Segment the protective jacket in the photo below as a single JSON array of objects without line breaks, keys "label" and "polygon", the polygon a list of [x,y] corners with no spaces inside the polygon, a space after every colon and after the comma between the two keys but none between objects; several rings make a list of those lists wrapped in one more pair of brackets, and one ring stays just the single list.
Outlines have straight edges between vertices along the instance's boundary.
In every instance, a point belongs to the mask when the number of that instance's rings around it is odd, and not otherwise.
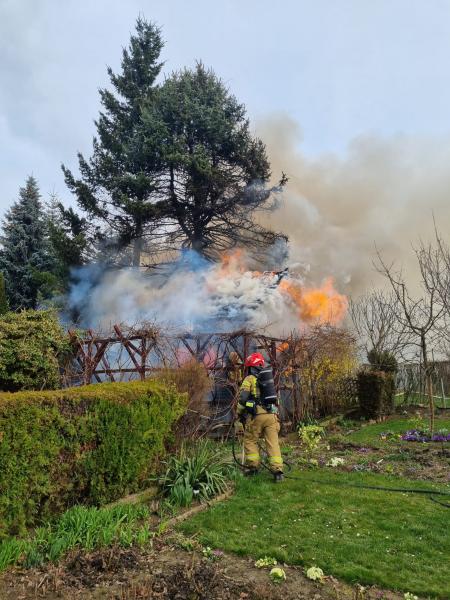
[{"label": "protective jacket", "polygon": [[273,373],[271,367],[251,368],[251,373],[245,378],[241,386],[238,414],[245,412],[252,415],[270,413],[276,414],[278,401],[273,378]]},{"label": "protective jacket", "polygon": [[242,383],[240,393],[240,399],[237,410],[239,418],[245,419],[244,444],[245,461],[247,466],[251,468],[258,468],[260,461],[258,441],[262,436],[265,441],[270,465],[273,472],[282,472],[283,466],[278,437],[280,426],[276,406],[277,401],[275,396],[272,403],[262,403],[261,391],[257,375],[252,373],[246,377]]}]

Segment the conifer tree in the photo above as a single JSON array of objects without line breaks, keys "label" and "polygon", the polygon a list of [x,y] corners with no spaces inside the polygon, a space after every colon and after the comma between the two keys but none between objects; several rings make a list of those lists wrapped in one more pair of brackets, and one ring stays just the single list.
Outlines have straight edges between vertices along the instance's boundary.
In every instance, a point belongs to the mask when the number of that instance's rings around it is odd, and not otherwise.
[{"label": "conifer tree", "polygon": [[54,272],[58,279],[61,291],[66,291],[68,287],[72,270],[81,266],[92,256],[93,250],[90,238],[88,234],[88,224],[86,220],[75,212],[72,207],[66,209],[54,193],[47,204],[46,216],[49,238],[55,257],[55,265]]},{"label": "conifer tree", "polygon": [[154,94],[154,84],[162,66],[159,58],[163,45],[160,30],[153,24],[139,18],[136,24],[136,32],[131,38],[129,47],[123,50],[120,74],[115,74],[110,67],[107,71],[115,92],[101,88],[100,95],[103,109],[96,123],[97,135],[93,142],[93,155],[88,161],[82,154],[78,154],[81,179],[76,179],[68,168],[62,166],[68,187],[76,196],[79,205],[90,217],[100,221],[115,234],[122,247],[133,241],[134,248],[132,261],[134,266],[140,266],[144,231],[158,220],[159,212],[153,198],[158,186],[157,177],[159,170],[159,152],[142,154],[138,134],[142,120],[142,109],[144,101],[151,104]]},{"label": "conifer tree", "polygon": [[8,312],[9,310],[9,305],[6,293],[5,281],[3,273],[0,272],[0,315],[2,315]]},{"label": "conifer tree", "polygon": [[146,139],[150,141],[149,155],[154,152],[154,139],[160,139],[163,171],[160,177],[164,183],[165,196],[161,200],[161,209],[170,224],[168,238],[176,246],[188,247],[211,259],[235,246],[244,246],[249,249],[266,249],[285,236],[259,225],[255,218],[256,212],[275,208],[275,192],[280,190],[287,180],[283,173],[278,185],[274,187],[267,186],[270,176],[270,166],[264,143],[251,133],[245,106],[239,102],[213,70],[199,62],[194,69],[185,69],[169,76],[159,90],[157,101],[149,104],[143,118],[146,129]]},{"label": "conifer tree", "polygon": [[28,177],[25,187],[19,190],[19,198],[6,213],[2,225],[0,260],[0,268],[5,278],[6,288],[11,310],[33,308],[37,307],[39,299],[50,294],[54,284],[54,276],[52,272],[54,264],[54,260],[46,226],[44,213],[40,201],[40,195],[37,183],[34,177]]}]

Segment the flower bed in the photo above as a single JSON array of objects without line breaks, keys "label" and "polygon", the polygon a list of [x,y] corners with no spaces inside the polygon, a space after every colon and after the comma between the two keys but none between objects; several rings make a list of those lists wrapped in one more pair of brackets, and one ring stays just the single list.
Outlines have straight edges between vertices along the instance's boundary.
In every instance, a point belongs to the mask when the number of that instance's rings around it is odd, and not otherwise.
[{"label": "flower bed", "polygon": [[401,439],[405,441],[424,442],[450,442],[450,433],[446,430],[441,430],[431,436],[429,432],[415,429],[413,429],[408,431],[401,436]]}]

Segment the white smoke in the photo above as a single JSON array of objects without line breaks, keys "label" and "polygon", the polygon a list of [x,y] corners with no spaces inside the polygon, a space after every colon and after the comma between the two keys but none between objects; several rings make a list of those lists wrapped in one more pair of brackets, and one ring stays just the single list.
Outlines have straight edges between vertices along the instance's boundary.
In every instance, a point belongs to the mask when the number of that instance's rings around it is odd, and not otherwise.
[{"label": "white smoke", "polygon": [[239,260],[232,258],[227,265],[210,263],[192,251],[188,251],[173,265],[157,275],[151,275],[144,270],[130,268],[106,271],[99,276],[99,269],[91,267],[79,269],[76,274],[77,283],[72,288],[70,299],[71,308],[77,310],[82,316],[81,325],[108,330],[115,323],[125,323],[129,325],[149,321],[177,330],[220,331],[233,331],[241,327],[260,328],[270,326],[272,331],[289,330],[298,320],[288,298],[276,286],[279,276],[271,274],[261,275],[244,268],[245,257],[239,256]]}]

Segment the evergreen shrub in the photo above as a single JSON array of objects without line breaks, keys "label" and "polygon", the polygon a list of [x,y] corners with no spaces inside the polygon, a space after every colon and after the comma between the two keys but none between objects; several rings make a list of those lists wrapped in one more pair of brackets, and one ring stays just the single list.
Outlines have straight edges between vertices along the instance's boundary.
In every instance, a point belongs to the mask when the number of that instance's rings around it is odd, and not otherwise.
[{"label": "evergreen shrub", "polygon": [[398,370],[398,363],[396,358],[394,354],[388,351],[378,350],[372,348],[367,355],[368,360],[372,368],[376,370],[383,371],[389,373],[396,373]]},{"label": "evergreen shrub", "polygon": [[105,383],[53,391],[26,391],[0,394],[0,536],[23,534],[28,527],[33,526],[77,503],[100,505],[145,487],[154,474],[157,461],[163,456],[166,442],[170,441],[174,424],[186,410],[187,398],[171,385],[149,380],[129,383]]},{"label": "evergreen shrub", "polygon": [[13,392],[21,390],[44,389],[54,389],[60,386],[60,364],[63,359],[70,351],[70,346],[68,338],[61,326],[56,315],[53,311],[42,311],[29,310],[18,312],[10,312],[0,316],[0,390]]},{"label": "evergreen shrub", "polygon": [[394,407],[395,385],[394,375],[389,372],[373,370],[374,369],[361,369],[357,376],[357,383],[359,404],[362,416],[369,418],[374,418],[378,419],[393,412]]}]

